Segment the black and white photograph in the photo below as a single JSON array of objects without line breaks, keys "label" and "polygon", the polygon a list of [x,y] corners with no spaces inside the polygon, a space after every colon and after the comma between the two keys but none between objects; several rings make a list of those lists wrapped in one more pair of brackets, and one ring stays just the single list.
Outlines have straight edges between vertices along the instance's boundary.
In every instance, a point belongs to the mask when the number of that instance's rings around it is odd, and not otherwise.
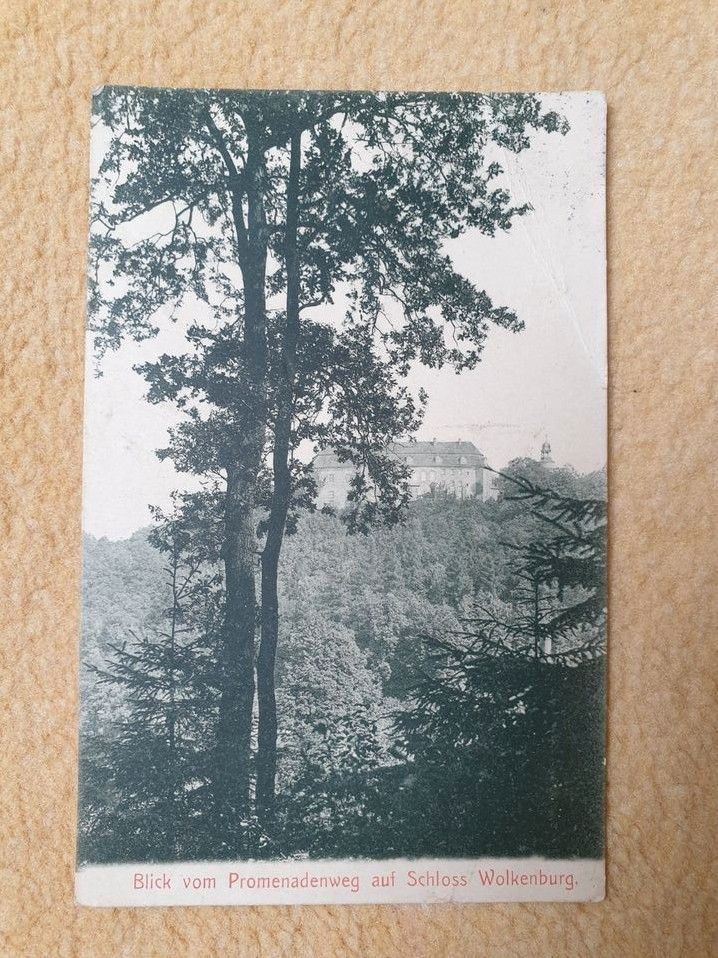
[{"label": "black and white photograph", "polygon": [[603,898],[606,610],[606,392],[605,99],[601,93],[472,93],[219,90],[107,86],[92,96],[84,451],[77,895],[81,904],[116,905],[591,900]]}]

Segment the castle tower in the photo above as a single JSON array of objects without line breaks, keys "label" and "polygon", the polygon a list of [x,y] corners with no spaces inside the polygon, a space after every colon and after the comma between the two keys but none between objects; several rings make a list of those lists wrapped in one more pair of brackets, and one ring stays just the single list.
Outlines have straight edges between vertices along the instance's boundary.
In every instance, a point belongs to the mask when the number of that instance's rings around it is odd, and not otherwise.
[{"label": "castle tower", "polygon": [[543,443],[541,449],[541,456],[540,463],[543,468],[549,469],[553,469],[557,468],[555,463],[551,455],[551,446],[547,437]]}]

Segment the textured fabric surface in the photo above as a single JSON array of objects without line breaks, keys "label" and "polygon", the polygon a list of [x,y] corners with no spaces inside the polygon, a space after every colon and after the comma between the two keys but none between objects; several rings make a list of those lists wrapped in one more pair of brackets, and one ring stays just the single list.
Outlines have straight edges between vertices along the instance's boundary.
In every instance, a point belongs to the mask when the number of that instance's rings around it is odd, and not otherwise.
[{"label": "textured fabric surface", "polygon": [[[705,956],[718,946],[715,940],[715,843],[716,653],[714,464],[711,327],[715,322],[715,31],[709,3],[698,0],[531,2],[524,0],[366,0],[256,0],[252,3],[207,0],[11,3],[2,13],[2,311],[2,544],[3,688],[0,805],[2,829],[0,953],[5,956],[145,956],[278,955]],[[608,845],[608,901],[594,905],[93,910],[73,906],[84,285],[90,88],[105,82],[160,85],[465,89],[603,89],[609,102],[610,457],[611,517]]]}]

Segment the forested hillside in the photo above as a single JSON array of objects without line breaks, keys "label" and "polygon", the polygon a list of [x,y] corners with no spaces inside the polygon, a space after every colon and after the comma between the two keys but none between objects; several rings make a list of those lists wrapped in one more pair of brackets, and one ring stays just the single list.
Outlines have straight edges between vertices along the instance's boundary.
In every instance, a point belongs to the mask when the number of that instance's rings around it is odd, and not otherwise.
[{"label": "forested hillside", "polygon": [[[280,571],[281,628],[277,669],[279,827],[274,835],[263,834],[257,822],[250,854],[382,855],[401,854],[561,853],[564,844],[594,855],[600,851],[597,807],[582,807],[578,795],[600,794],[585,781],[600,782],[603,618],[579,612],[536,646],[536,663],[522,649],[521,597],[527,560],[520,551],[557,535],[541,513],[562,503],[605,500],[605,475],[580,476],[565,469],[547,473],[523,461],[513,471],[563,497],[534,504],[527,492],[504,479],[499,502],[429,496],[411,503],[405,523],[351,536],[337,514],[305,514],[286,544]],[[177,582],[187,581],[209,603],[220,567],[209,555],[179,576],[177,553],[160,550],[147,529],[124,541],[86,539],[84,553],[82,676],[84,748],[81,855],[90,860],[138,859],[158,851],[157,829],[151,825],[168,802],[185,821],[167,838],[165,857],[220,856],[223,850],[209,847],[212,826],[204,825],[212,799],[204,758],[212,750],[216,707],[213,634],[180,609]],[[559,569],[543,573],[541,621],[564,622],[567,607],[582,608],[594,589],[575,567],[569,576]],[[149,774],[130,768],[139,743],[157,751],[158,783],[170,768],[185,781],[157,800]],[[546,742],[560,753],[568,737],[585,754],[573,755],[560,780],[546,781]],[[594,650],[565,669],[556,658],[578,646]],[[168,757],[165,731],[170,698],[172,748],[182,738],[184,753]],[[171,658],[162,658],[168,635],[160,625],[174,607]],[[471,690],[477,678],[492,687],[490,708],[484,692]],[[127,805],[131,806],[131,826],[118,829]],[[531,692],[541,687],[541,710],[532,704]],[[546,741],[526,752],[526,735],[535,744],[539,735]]]}]

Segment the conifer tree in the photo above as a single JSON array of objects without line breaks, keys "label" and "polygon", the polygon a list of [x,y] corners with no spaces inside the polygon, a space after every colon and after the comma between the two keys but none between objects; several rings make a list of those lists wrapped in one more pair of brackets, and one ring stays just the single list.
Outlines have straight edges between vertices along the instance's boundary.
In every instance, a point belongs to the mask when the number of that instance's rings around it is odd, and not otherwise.
[{"label": "conifer tree", "polygon": [[176,496],[171,515],[156,509],[150,541],[163,557],[166,589],[161,608],[141,632],[120,636],[110,647],[110,657],[103,667],[92,666],[99,684],[117,689],[124,708],[111,721],[114,727],[104,748],[97,753],[90,777],[108,779],[111,813],[98,818],[87,842],[115,860],[191,858],[206,853],[207,829],[215,803],[212,790],[211,761],[215,747],[219,681],[217,632],[221,614],[217,560],[212,531],[201,516],[211,515],[205,494]]},{"label": "conifer tree", "polygon": [[[528,479],[513,476],[509,497],[525,505],[547,532],[514,549],[513,572],[518,585],[505,603],[486,604],[467,615],[462,629],[453,634],[426,636],[429,667],[415,689],[412,706],[396,718],[399,743],[420,772],[416,800],[425,815],[424,830],[429,846],[453,854],[524,853],[560,855],[567,849],[597,856],[602,849],[601,820],[605,627],[606,500],[580,499],[543,488]],[[455,827],[443,827],[450,808]]]},{"label": "conifer tree", "polygon": [[467,635],[479,638],[484,648],[541,658],[577,663],[602,653],[605,647],[606,533],[607,506],[605,499],[577,497],[543,487],[521,475],[503,476],[509,482],[506,499],[524,504],[539,524],[530,542],[514,547],[513,570],[519,584],[513,595],[514,615],[509,618],[497,616],[491,608],[480,609],[467,623]]}]

